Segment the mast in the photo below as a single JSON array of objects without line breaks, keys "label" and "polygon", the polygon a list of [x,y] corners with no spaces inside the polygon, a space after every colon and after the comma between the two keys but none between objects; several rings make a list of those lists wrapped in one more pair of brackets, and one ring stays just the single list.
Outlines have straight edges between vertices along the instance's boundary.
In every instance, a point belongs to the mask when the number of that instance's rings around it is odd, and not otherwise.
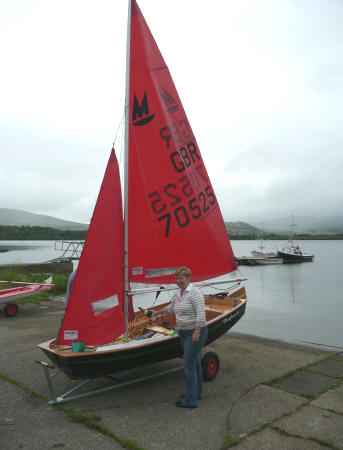
[{"label": "mast", "polygon": [[294,222],[294,215],[292,215],[291,218],[290,228],[290,232],[289,239],[291,248],[292,247],[294,246],[294,227],[296,227],[296,224]]},{"label": "mast", "polygon": [[128,307],[129,301],[128,294],[129,288],[128,265],[128,183],[129,151],[129,103],[130,99],[129,95],[130,81],[130,45],[131,23],[131,6],[132,0],[128,0],[128,5],[127,39],[126,58],[126,78],[125,101],[125,110],[124,114],[125,120],[124,147],[124,262],[124,291],[125,313],[125,336],[128,337]]},{"label": "mast", "polygon": [[263,223],[261,223],[261,229],[260,244],[260,248],[262,254],[263,252],[263,247],[264,249],[263,244]]}]

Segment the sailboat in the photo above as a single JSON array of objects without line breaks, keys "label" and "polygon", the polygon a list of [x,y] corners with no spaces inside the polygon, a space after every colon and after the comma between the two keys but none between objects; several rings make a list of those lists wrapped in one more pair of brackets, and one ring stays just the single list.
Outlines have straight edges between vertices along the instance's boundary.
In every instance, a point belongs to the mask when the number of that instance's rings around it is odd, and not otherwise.
[{"label": "sailboat", "polygon": [[51,284],[52,282],[52,276],[41,283],[13,282],[15,281],[0,281],[0,283],[8,285],[15,285],[15,287],[0,290],[0,304],[4,304],[4,312],[5,316],[9,317],[13,317],[17,314],[19,310],[19,306],[15,302],[20,299],[24,298],[29,297],[36,294],[49,291],[55,285]]},{"label": "sailboat", "polygon": [[[145,314],[145,310],[134,311],[132,298],[136,295],[153,291],[158,292],[174,283],[174,272],[177,267],[186,266],[192,269],[192,281],[197,285],[213,285],[212,279],[236,271],[236,263],[218,203],[193,133],[168,69],[136,1],[130,0],[128,16],[125,122],[125,176],[123,194],[123,209],[119,169],[114,149],[110,155],[62,323],[56,337],[37,346],[71,379],[95,378],[148,364],[182,356],[182,348],[177,334],[175,318],[172,313],[155,322]],[[231,279],[230,288],[223,292],[205,295],[208,332],[207,345],[226,333],[244,314],[247,302],[243,279]],[[209,358],[207,376],[215,375],[218,365]],[[163,308],[167,303],[152,306],[155,311]],[[142,282],[149,287],[140,288]]]},{"label": "sailboat", "polygon": [[251,253],[253,257],[253,263],[250,265],[262,265],[281,264],[283,263],[283,259],[278,257],[277,253],[271,252],[264,252],[263,249],[264,249],[263,242],[263,224],[261,224],[261,234],[259,250],[252,250]]}]

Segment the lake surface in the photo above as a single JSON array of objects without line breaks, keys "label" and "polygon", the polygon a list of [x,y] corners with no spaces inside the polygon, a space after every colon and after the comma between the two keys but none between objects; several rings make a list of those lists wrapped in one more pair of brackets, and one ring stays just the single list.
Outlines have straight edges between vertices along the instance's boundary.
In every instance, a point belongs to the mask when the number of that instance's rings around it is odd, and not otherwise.
[{"label": "lake surface", "polygon": [[[246,314],[234,328],[234,331],[263,337],[280,339],[290,342],[298,342],[336,348],[343,348],[343,272],[342,268],[343,258],[343,241],[297,241],[302,250],[314,254],[315,258],[314,262],[295,264],[285,264],[266,266],[239,266],[238,276],[248,277],[246,284],[248,300]],[[55,241],[0,241],[0,248],[9,248],[8,252],[0,254],[0,264],[42,262],[62,256],[62,252],[55,250]],[[251,250],[258,249],[261,241],[232,241],[232,246],[236,256],[248,256]],[[286,241],[264,241],[265,251],[274,251],[284,245]],[[137,295],[137,304],[144,306],[151,302],[151,298],[144,300]],[[159,297],[158,302],[166,301],[170,298],[171,294],[164,293]]]}]

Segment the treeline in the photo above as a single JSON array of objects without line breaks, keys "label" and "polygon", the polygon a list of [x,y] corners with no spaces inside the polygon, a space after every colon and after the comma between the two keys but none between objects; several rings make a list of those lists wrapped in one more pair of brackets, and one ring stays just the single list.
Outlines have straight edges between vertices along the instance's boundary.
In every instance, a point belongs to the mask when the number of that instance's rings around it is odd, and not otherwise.
[{"label": "treeline", "polygon": [[0,240],[84,240],[86,236],[87,230],[64,230],[56,229],[48,227],[30,226],[0,226]]},{"label": "treeline", "polygon": [[[294,241],[301,240],[343,240],[343,234],[329,234],[331,235],[323,234],[318,234],[318,235],[302,233],[303,234],[298,234],[294,236]],[[230,240],[260,240],[260,235],[254,234],[235,234],[229,233]],[[289,235],[278,235],[272,234],[274,235],[264,236],[264,240],[289,240]]]}]

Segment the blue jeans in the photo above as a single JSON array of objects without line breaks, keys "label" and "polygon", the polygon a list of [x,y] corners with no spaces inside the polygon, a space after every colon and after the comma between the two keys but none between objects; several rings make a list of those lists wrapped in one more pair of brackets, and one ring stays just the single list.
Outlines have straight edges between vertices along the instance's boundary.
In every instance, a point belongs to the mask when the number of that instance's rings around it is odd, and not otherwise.
[{"label": "blue jeans", "polygon": [[201,354],[201,350],[206,341],[208,333],[207,326],[201,328],[199,339],[199,341],[195,343],[192,342],[192,336],[195,329],[187,330],[179,330],[179,334],[184,352],[184,368],[186,383],[186,393],[183,397],[182,402],[187,405],[195,407],[198,405],[198,399],[202,399],[202,377]]}]

